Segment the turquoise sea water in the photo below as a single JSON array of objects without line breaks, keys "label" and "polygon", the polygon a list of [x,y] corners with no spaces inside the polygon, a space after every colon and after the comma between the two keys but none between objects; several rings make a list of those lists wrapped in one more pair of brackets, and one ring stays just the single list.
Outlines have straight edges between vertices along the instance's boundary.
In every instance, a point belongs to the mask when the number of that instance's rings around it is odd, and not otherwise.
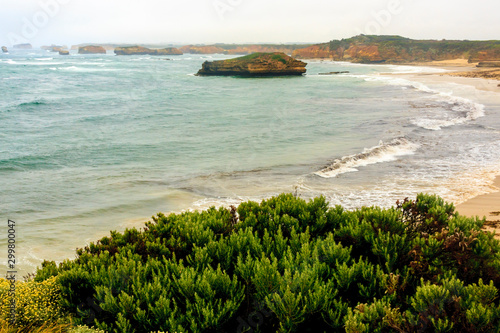
[{"label": "turquoise sea water", "polygon": [[[421,79],[417,81],[400,74],[439,70],[404,66],[376,66],[314,61],[308,62],[307,75],[302,77],[270,78],[200,77],[194,75],[204,61],[229,58],[222,55],[190,55],[163,57],[72,54],[66,57],[44,51],[17,51],[0,55],[0,202],[1,220],[11,219],[17,221],[18,270],[29,273],[43,259],[58,260],[74,257],[74,250],[115,230],[142,225],[152,214],[236,203],[249,199],[258,200],[283,192],[293,192],[305,198],[323,194],[333,204],[341,204],[349,208],[365,205],[392,206],[396,200],[414,196],[421,191],[437,193],[449,200],[459,202],[479,192],[488,190],[487,184],[500,170],[500,101],[495,93],[478,91],[473,87]],[[6,249],[6,229],[0,236],[0,249]],[[333,71],[350,71],[339,75],[317,75]],[[2,272],[7,257],[2,253]]]}]

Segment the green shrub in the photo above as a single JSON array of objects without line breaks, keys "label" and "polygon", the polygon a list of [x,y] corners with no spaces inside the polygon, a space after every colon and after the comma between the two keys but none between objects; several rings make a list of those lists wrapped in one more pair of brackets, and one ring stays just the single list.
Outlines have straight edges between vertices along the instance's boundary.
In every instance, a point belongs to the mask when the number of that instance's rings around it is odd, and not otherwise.
[{"label": "green shrub", "polygon": [[[51,277],[41,282],[30,281],[24,282],[16,281],[15,286],[15,324],[17,327],[30,326],[39,326],[46,323],[55,322],[64,317],[60,303],[61,297],[60,287],[55,277]],[[0,318],[11,323],[11,296],[9,296],[10,284],[9,280],[4,279],[0,279]]]},{"label": "green shrub", "polygon": [[71,329],[68,333],[106,333],[105,331],[99,330],[85,326],[81,325],[79,325],[76,327]]},{"label": "green shrub", "polygon": [[129,229],[121,233],[115,232],[77,252],[77,259],[57,265],[46,261],[36,274],[36,281],[44,281],[56,278],[62,296],[61,303],[63,310],[72,313],[76,324],[85,324],[109,332],[149,332],[157,330],[173,332],[318,332],[329,331],[368,332],[433,332],[438,331],[495,332],[500,325],[500,303],[497,296],[500,283],[500,246],[491,234],[480,231],[483,221],[459,216],[452,205],[435,196],[420,194],[416,200],[399,202],[392,208],[364,207],[354,211],[347,211],[338,206],[331,208],[322,196],[307,202],[290,194],[283,194],[258,203],[246,202],[237,207],[212,209],[202,212],[165,215],[159,214],[141,230]]}]

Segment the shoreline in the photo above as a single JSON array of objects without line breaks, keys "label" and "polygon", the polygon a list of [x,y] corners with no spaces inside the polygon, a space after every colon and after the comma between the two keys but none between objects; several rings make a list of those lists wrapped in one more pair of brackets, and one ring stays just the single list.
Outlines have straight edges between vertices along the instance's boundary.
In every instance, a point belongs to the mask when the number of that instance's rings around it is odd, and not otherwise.
[{"label": "shoreline", "polygon": [[[399,76],[402,75],[418,81],[419,77],[429,79],[436,82],[447,82],[472,86],[479,90],[496,93],[500,93],[500,69],[488,69],[475,67],[476,64],[467,63],[466,59],[458,59],[450,61],[438,61],[430,63],[423,63],[407,64],[411,66],[438,67],[448,71],[443,73],[424,73],[426,72],[411,74],[394,74]],[[484,230],[496,233],[495,237],[500,239],[500,172],[491,183],[484,184],[493,191],[475,196],[455,205],[456,211],[463,216],[482,219],[484,218],[486,222],[483,227]],[[494,71],[498,76],[490,75]]]},{"label": "shoreline", "polygon": [[468,217],[483,219],[487,220],[482,229],[492,232],[495,232],[495,237],[500,239],[500,176],[497,176],[494,182],[494,185],[497,189],[497,191],[490,193],[477,196],[466,201],[456,206],[456,211],[461,215]]}]

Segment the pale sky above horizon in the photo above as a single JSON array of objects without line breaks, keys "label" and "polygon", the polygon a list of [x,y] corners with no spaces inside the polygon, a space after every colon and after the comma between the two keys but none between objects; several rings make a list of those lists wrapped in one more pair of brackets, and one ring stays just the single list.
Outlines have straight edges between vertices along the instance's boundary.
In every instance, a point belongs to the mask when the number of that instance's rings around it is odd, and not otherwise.
[{"label": "pale sky above horizon", "polygon": [[355,0],[351,1],[319,0],[300,1],[296,0],[175,0],[0,0],[0,44],[9,46],[27,41],[35,46],[55,44],[104,43],[171,43],[175,44],[202,43],[288,43],[299,42],[316,43],[350,37],[360,34],[394,34],[416,39],[462,39],[477,40],[500,39],[500,2],[491,0],[473,2],[462,0]]}]

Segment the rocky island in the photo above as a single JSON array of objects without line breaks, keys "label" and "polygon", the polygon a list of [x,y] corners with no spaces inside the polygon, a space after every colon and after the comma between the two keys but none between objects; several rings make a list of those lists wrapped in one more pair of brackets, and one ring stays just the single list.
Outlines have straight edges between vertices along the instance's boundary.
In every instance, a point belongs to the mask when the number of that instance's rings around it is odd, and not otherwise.
[{"label": "rocky island", "polygon": [[78,49],[78,53],[81,54],[106,54],[106,49],[103,47],[101,46],[89,45],[87,46],[79,47]]},{"label": "rocky island", "polygon": [[183,54],[179,49],[175,48],[153,49],[150,49],[145,47],[139,46],[130,46],[128,47],[119,47],[115,48],[114,53],[117,55],[181,55]]},{"label": "rocky island", "polygon": [[204,76],[277,76],[300,75],[306,73],[306,63],[295,59],[283,53],[275,52],[277,53],[254,53],[246,56],[230,59],[218,61],[207,61],[203,63],[202,68],[198,71],[197,75]]},{"label": "rocky island", "polygon": [[49,46],[41,46],[40,48],[47,51],[53,52],[57,52],[68,49],[66,45],[57,45],[53,44]]},{"label": "rocky island", "polygon": [[13,45],[13,48],[16,49],[31,49],[33,48],[31,44],[29,43],[22,43],[24,44],[19,44]]},{"label": "rocky island", "polygon": [[3,53],[7,53],[8,51],[7,47],[6,46],[2,46],[1,48]]}]

